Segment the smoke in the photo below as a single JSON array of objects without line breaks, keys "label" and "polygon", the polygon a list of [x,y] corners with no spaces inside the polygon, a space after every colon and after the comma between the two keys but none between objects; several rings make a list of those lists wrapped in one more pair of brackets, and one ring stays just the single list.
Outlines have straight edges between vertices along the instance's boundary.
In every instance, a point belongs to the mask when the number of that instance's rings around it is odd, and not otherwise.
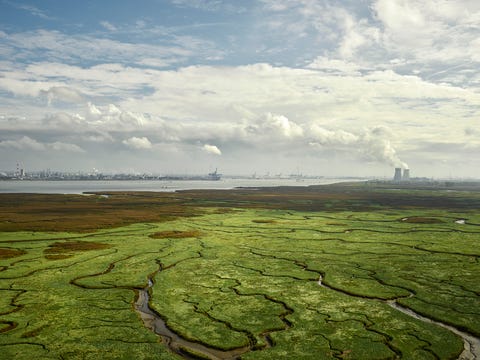
[{"label": "smoke", "polygon": [[388,164],[389,165],[395,167],[400,167],[407,170],[408,165],[399,158],[396,151],[388,138],[392,136],[391,132],[387,127],[381,126],[377,126],[365,131],[362,136],[363,151],[367,158]]},{"label": "smoke", "polygon": [[400,159],[390,141],[387,137],[390,135],[390,131],[384,127],[376,127],[368,129],[361,133],[355,133],[342,130],[329,130],[317,125],[312,125],[309,132],[312,137],[310,144],[311,146],[346,152],[355,153],[370,161],[374,161],[387,164],[394,167],[400,167],[407,169],[408,165]]}]

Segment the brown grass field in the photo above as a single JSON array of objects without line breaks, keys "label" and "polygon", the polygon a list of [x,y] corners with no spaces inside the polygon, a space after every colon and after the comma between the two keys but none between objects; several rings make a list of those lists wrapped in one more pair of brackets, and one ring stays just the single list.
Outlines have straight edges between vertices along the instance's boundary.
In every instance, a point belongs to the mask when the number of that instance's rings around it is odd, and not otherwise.
[{"label": "brown grass field", "polygon": [[[39,194],[0,194],[0,231],[63,231],[88,232],[104,228],[112,228],[142,222],[161,222],[204,214],[208,208],[216,207],[218,211],[229,212],[231,208],[255,208],[309,211],[368,211],[378,209],[447,209],[453,212],[458,211],[472,210],[480,208],[480,195],[470,192],[446,192],[441,189],[417,192],[406,189],[384,189],[364,183],[345,183],[339,184],[303,187],[246,188],[231,190],[199,190],[179,191],[174,193],[164,192],[108,192],[85,195]],[[414,223],[435,223],[438,219],[429,219],[419,216],[403,220]]]}]

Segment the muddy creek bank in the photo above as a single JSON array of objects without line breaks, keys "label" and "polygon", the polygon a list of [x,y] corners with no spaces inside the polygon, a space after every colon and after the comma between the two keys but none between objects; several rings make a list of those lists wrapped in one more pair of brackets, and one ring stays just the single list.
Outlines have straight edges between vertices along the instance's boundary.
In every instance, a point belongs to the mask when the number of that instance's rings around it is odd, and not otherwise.
[{"label": "muddy creek bank", "polygon": [[407,315],[419,320],[429,323],[431,323],[446,329],[454,333],[462,338],[464,343],[464,350],[460,355],[458,359],[461,360],[473,360],[480,359],[480,340],[472,335],[458,329],[450,325],[428,318],[417,313],[412,310],[397,303],[397,302],[393,300],[391,301],[387,301],[387,304],[393,308]]},{"label": "muddy creek bank", "polygon": [[[458,360],[476,360],[480,359],[480,339],[470,334],[460,330],[448,324],[425,317],[408,308],[398,304],[396,300],[382,300],[378,299],[376,300],[387,304],[394,309],[403,313],[411,317],[424,322],[434,324],[450,331],[461,337],[464,343],[464,349],[458,358]],[[323,283],[323,276],[320,276],[318,280],[318,285],[326,288],[332,290],[332,288],[328,286]],[[411,292],[410,297],[414,296]]]},{"label": "muddy creek bank", "polygon": [[252,350],[251,346],[247,346],[226,351],[208,347],[202,344],[185,339],[180,336],[168,328],[165,322],[160,315],[150,308],[149,303],[150,297],[149,290],[153,285],[153,281],[149,278],[148,287],[138,291],[137,297],[135,303],[135,309],[139,314],[146,327],[161,337],[163,342],[170,350],[186,359],[199,359],[199,355],[214,360],[230,360],[237,359],[243,354]]}]

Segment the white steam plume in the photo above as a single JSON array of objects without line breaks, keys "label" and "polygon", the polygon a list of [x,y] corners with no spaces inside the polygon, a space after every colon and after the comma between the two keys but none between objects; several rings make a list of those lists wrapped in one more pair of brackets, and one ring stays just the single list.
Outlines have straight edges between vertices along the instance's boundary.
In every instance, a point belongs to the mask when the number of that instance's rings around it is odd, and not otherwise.
[{"label": "white steam plume", "polygon": [[310,145],[318,147],[350,152],[355,151],[367,159],[385,163],[394,167],[400,167],[407,169],[408,165],[399,158],[390,141],[385,138],[388,134],[388,129],[381,127],[377,127],[370,129],[358,134],[341,130],[329,130],[316,125],[312,125],[310,131],[312,138]]}]

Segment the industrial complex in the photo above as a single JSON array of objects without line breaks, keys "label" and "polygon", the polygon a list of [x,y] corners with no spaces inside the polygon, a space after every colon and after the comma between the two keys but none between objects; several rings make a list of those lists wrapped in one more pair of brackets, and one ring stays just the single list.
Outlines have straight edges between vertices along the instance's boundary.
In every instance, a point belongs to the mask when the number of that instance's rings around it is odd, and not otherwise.
[{"label": "industrial complex", "polygon": [[395,167],[395,171],[393,179],[394,182],[409,181],[410,179],[410,170],[408,169],[404,169],[402,175],[402,168],[397,167],[396,169]]}]

